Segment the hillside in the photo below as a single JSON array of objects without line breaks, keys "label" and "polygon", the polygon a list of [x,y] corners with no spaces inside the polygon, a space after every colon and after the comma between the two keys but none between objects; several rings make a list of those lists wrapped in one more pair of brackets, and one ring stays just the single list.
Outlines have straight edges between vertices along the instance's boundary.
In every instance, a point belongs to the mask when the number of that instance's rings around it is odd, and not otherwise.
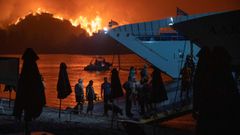
[{"label": "hillside", "polygon": [[15,25],[15,24],[9,26],[5,29],[0,29],[0,54],[20,54],[28,47],[34,48],[38,53],[56,53],[79,54],[103,54],[124,53],[130,53],[130,51],[122,46],[119,46],[117,42],[106,35],[102,33],[96,34],[90,37],[85,30],[80,28],[80,26],[75,27],[67,20],[61,20],[54,18],[52,14],[47,13],[43,13],[40,15],[33,15],[31,14],[26,16],[25,18]]}]

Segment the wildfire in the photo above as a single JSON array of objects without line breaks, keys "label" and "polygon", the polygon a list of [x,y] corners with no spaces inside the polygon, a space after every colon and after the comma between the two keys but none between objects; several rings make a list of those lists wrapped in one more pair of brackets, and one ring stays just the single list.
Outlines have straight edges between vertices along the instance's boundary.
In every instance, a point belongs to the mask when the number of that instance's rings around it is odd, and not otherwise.
[{"label": "wildfire", "polygon": [[[64,19],[68,19],[70,21],[72,25],[76,27],[79,26],[83,29],[85,29],[91,37],[94,34],[92,33],[97,33],[98,31],[103,29],[105,27],[102,27],[102,18],[100,16],[96,16],[95,18],[91,20],[86,17],[82,16],[80,16],[76,18],[72,19],[74,18],[65,18],[62,16],[57,14],[53,14],[53,18],[55,18],[63,21]],[[32,14],[33,16],[40,15],[43,13],[50,13],[50,12],[44,9],[40,8],[39,7],[36,11],[30,12],[26,15],[28,15]],[[25,16],[18,18],[14,23],[16,26],[20,21],[25,19]]]},{"label": "wildfire", "polygon": [[88,32],[91,37],[93,33],[96,33],[103,28],[101,24],[102,24],[102,19],[98,16],[94,17],[96,18],[94,19],[90,21],[89,21],[87,17],[81,16],[77,17],[79,18],[73,19],[69,19],[69,20],[74,27],[75,25],[75,27],[79,25]]}]

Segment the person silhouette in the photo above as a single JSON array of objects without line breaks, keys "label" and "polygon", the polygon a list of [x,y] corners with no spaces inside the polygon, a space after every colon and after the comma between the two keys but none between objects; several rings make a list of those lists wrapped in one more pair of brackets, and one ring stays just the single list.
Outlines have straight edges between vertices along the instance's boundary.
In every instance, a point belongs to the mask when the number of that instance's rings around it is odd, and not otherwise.
[{"label": "person silhouette", "polygon": [[95,94],[93,86],[93,82],[94,81],[90,80],[89,83],[86,88],[86,96],[88,101],[87,112],[88,115],[89,111],[91,116],[94,108],[93,100],[95,99]]},{"label": "person silhouette", "polygon": [[108,82],[107,77],[104,77],[104,81],[101,85],[101,99],[103,96],[104,102],[104,115],[108,116],[108,108],[107,107],[109,99],[110,101],[111,95],[111,84]]},{"label": "person silhouette", "polygon": [[78,113],[82,113],[84,101],[84,94],[83,89],[84,91],[83,80],[81,79],[79,79],[77,84],[75,84],[75,97],[77,104],[75,109],[76,109]]}]

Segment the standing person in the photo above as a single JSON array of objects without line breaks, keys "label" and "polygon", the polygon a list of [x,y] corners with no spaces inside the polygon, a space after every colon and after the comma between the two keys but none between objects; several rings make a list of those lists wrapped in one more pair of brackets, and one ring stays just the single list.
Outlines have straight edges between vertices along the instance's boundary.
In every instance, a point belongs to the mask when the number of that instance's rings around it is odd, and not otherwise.
[{"label": "standing person", "polygon": [[186,59],[186,63],[187,67],[189,67],[191,70],[191,75],[190,73],[191,79],[192,82],[192,78],[195,71],[195,64],[192,56],[191,55],[187,55]]},{"label": "standing person", "polygon": [[131,77],[131,79],[130,83],[131,81],[130,86],[132,94],[131,95],[134,105],[136,105],[138,94],[138,89],[140,84],[139,83],[134,76],[132,79]]},{"label": "standing person", "polygon": [[93,101],[95,98],[95,94],[93,86],[93,81],[91,80],[90,79],[89,83],[86,88],[86,95],[88,102],[87,113],[87,115],[90,110],[90,115],[92,115],[92,113],[94,106]]},{"label": "standing person", "polygon": [[186,62],[182,70],[181,71],[182,76],[181,85],[181,89],[180,98],[183,99],[183,93],[185,93],[185,100],[190,100],[189,94],[191,87],[191,68],[187,66]]},{"label": "standing person", "polygon": [[82,113],[84,101],[84,94],[83,89],[84,91],[83,80],[81,79],[79,79],[77,84],[75,86],[75,97],[77,104],[76,108],[75,109],[79,112],[77,113]]},{"label": "standing person", "polygon": [[132,66],[131,65],[129,73],[129,76],[132,80],[135,76],[136,79],[136,72],[134,67]]},{"label": "standing person", "polygon": [[132,105],[132,96],[131,98],[132,93],[131,86],[130,88],[131,83],[131,79],[132,78],[128,77],[128,81],[127,81],[123,84],[123,88],[124,88],[126,92],[125,91],[126,95],[125,98],[126,96],[125,107],[125,112],[127,117],[132,117],[133,115],[131,111]]},{"label": "standing person", "polygon": [[148,79],[143,79],[142,81],[141,79],[140,86],[141,86],[138,90],[138,101],[140,108],[140,115],[144,115],[146,111],[145,110],[145,105],[147,108],[147,104],[145,103],[148,103],[148,91],[149,93],[148,87],[149,89],[148,83]]},{"label": "standing person", "polygon": [[110,101],[111,91],[111,84],[108,82],[107,77],[104,77],[104,83],[102,83],[101,88],[101,99],[103,96],[104,100],[104,115],[107,116],[108,116],[108,108],[107,107],[109,99]]},{"label": "standing person", "polygon": [[140,73],[141,77],[141,81],[144,82],[146,80],[148,80],[147,65],[145,64],[143,68],[144,69],[141,69]]},{"label": "standing person", "polygon": [[146,93],[145,98],[146,96],[145,100],[146,98],[145,102],[146,106],[146,112],[148,113],[152,111],[153,109],[152,102],[153,104],[152,99],[153,101],[152,96],[152,81],[148,81],[150,82],[146,81],[148,82],[144,83],[143,88],[144,89]]}]

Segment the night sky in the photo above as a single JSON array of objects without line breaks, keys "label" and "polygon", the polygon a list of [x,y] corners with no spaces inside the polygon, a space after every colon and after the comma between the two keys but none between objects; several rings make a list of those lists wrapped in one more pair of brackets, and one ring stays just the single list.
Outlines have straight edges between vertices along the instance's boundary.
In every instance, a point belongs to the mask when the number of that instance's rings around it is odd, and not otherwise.
[{"label": "night sky", "polygon": [[59,14],[65,18],[75,18],[81,15],[89,18],[90,19],[99,16],[103,19],[103,25],[107,25],[108,21],[112,19],[117,21],[121,24],[131,23],[145,21],[158,20],[167,17],[176,15],[176,7],[178,7],[190,14],[210,12],[213,11],[223,11],[227,10],[240,9],[240,0],[6,0],[0,0],[0,12],[1,10],[0,19],[0,26],[3,27],[16,20],[16,18],[23,16],[27,14],[31,11],[34,11],[38,8],[42,8],[47,10],[55,14]]}]

